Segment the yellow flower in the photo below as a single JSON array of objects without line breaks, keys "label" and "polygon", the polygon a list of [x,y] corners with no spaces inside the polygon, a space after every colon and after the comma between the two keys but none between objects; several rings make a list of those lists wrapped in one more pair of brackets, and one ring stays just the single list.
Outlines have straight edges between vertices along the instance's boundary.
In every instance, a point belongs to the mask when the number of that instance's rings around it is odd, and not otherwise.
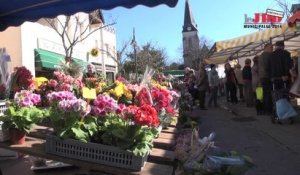
[{"label": "yellow flower", "polygon": [[96,88],[96,90],[97,94],[101,93],[103,90],[103,89],[106,85],[106,83],[104,82],[99,82]]}]

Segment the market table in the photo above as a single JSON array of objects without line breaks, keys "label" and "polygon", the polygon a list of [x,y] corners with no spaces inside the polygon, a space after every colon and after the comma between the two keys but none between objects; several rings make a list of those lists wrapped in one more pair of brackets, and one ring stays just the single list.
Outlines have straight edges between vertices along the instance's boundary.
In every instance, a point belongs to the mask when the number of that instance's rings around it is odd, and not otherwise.
[{"label": "market table", "polygon": [[135,172],[131,170],[120,168],[112,167],[95,163],[92,163],[75,159],[66,158],[61,156],[54,155],[45,153],[45,136],[53,131],[52,128],[47,127],[43,126],[36,126],[32,131],[26,139],[26,144],[22,145],[11,145],[7,142],[0,143],[0,147],[3,148],[19,152],[24,154],[28,154],[33,156],[45,158],[70,164],[90,170],[95,170],[98,172],[88,173],[91,174],[150,174],[165,175],[172,174],[175,156],[174,152],[164,149],[160,149],[155,146],[160,145],[164,147],[170,148],[174,141],[175,134],[168,133],[161,135],[168,138],[157,138],[154,142],[155,148],[152,149],[151,153],[148,158],[148,160],[141,172]]}]

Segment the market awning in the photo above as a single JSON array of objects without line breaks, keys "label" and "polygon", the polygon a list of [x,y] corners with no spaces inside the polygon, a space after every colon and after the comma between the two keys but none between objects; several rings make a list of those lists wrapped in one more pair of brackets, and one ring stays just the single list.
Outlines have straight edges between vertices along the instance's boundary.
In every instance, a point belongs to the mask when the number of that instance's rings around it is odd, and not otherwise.
[{"label": "market awning", "polygon": [[210,51],[208,57],[205,61],[210,64],[212,63],[217,64],[225,63],[229,60],[231,60],[246,57],[254,56],[261,53],[263,51],[263,47],[265,43],[272,41],[274,44],[276,41],[283,40],[285,41],[285,48],[290,51],[297,51],[300,47],[300,32],[293,27],[288,27],[287,23],[284,23],[281,28],[275,28],[267,29],[243,36],[228,40],[216,42]]},{"label": "market awning", "polygon": [[[61,67],[64,62],[64,57],[63,55],[48,51],[41,49],[36,49],[34,50],[35,56],[35,67],[45,68],[52,69],[57,69]],[[74,58],[73,58],[75,62],[76,62],[83,66],[83,67],[87,66],[88,63],[80,59]]]},{"label": "market awning", "polygon": [[179,0],[46,0],[19,0],[15,1],[7,0],[2,0],[0,8],[0,31],[4,30],[10,26],[17,26],[21,24],[26,21],[34,22],[43,17],[49,18],[53,18],[59,15],[71,15],[78,12],[89,12],[97,9],[101,9],[108,10],[116,7],[120,7],[131,8],[137,5],[144,5],[149,7],[153,7],[161,4],[165,4],[171,7],[175,7],[178,1]]}]

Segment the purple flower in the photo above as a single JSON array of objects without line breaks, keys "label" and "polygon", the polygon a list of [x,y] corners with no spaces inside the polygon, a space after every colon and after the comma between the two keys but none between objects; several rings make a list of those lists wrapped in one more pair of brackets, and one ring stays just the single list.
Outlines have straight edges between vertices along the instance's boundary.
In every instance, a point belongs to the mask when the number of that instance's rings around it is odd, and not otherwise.
[{"label": "purple flower", "polygon": [[32,93],[31,91],[23,90],[21,91],[16,93],[14,97],[14,101],[21,107],[30,107],[38,104],[41,100],[40,95]]}]

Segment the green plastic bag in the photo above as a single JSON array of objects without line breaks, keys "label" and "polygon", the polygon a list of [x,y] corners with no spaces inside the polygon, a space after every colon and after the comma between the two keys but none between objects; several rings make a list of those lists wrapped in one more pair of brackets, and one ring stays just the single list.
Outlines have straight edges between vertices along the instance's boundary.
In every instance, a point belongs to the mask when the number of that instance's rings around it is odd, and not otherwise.
[{"label": "green plastic bag", "polygon": [[257,87],[256,90],[256,99],[262,101],[263,99],[263,88],[261,87]]}]

